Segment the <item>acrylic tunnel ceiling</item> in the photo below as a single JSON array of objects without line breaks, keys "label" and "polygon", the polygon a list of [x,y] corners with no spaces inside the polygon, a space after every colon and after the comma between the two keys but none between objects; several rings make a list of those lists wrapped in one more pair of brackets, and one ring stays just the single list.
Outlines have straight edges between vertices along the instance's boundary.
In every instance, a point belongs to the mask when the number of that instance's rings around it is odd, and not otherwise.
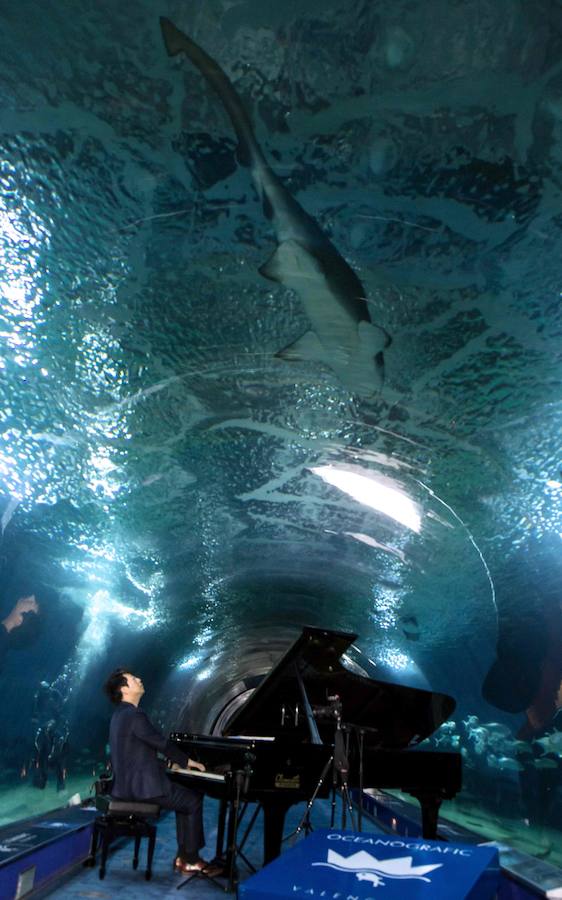
[{"label": "acrylic tunnel ceiling", "polygon": [[[393,2],[238,2],[229,0],[36,3],[22,0],[2,10],[0,255],[2,551],[15,579],[29,574],[77,615],[78,626],[59,663],[85,675],[89,660],[124,634],[156,652],[163,671],[180,667],[199,679],[243,670],[243,656],[261,661],[304,623],[356,631],[362,652],[399,680],[419,671],[437,688],[477,696],[495,653],[501,620],[525,621],[527,597],[512,570],[522,553],[544,554],[545,580],[560,553],[561,270],[562,4],[548,0]],[[187,58],[183,34],[203,48],[221,68]]]}]

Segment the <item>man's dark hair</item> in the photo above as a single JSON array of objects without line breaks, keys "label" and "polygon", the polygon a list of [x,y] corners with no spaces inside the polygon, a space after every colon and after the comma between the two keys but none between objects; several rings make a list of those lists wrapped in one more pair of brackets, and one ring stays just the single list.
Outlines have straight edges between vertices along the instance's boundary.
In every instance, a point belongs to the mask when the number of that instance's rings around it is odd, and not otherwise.
[{"label": "man's dark hair", "polygon": [[126,674],[128,674],[129,670],[122,668],[118,668],[111,673],[104,685],[104,690],[112,703],[117,704],[122,701],[121,687],[128,685]]}]

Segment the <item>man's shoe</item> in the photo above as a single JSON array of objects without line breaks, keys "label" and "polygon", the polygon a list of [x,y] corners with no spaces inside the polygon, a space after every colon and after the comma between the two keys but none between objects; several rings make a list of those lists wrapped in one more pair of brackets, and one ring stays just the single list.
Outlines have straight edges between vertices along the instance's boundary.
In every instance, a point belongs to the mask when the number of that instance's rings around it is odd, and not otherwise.
[{"label": "man's shoe", "polygon": [[174,868],[184,874],[189,875],[193,875],[201,873],[210,877],[217,877],[223,873],[223,867],[216,863],[205,860],[201,858],[192,863],[186,862],[179,857],[174,860]]}]

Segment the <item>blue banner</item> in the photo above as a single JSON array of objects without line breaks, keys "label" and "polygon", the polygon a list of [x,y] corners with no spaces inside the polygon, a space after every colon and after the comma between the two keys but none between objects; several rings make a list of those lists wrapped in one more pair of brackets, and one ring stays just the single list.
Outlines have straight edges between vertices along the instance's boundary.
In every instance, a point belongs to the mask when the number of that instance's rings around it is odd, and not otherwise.
[{"label": "blue banner", "polygon": [[437,900],[492,900],[498,888],[500,873],[497,848],[484,847],[373,833],[323,830],[315,832],[239,886],[240,900],[259,900],[267,898],[290,897],[294,900],[408,900],[412,898],[429,898]]}]

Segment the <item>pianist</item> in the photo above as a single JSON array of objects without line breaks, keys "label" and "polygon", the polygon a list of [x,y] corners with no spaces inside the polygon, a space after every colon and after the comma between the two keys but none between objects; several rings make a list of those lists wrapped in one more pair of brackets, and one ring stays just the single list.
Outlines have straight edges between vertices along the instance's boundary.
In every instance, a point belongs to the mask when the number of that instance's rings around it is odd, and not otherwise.
[{"label": "pianist", "polygon": [[202,815],[203,796],[199,792],[171,782],[157,757],[158,751],[180,766],[204,770],[204,765],[194,761],[170,742],[153,726],[145,712],[137,708],[145,690],[141,679],[124,669],[116,669],[107,680],[103,688],[115,707],[110,726],[110,748],[112,767],[114,777],[112,795],[116,799],[138,801],[149,800],[163,808],[175,810],[178,848],[173,867],[186,874],[202,871],[210,875],[220,875],[220,868],[199,857],[199,851],[205,845]]}]

